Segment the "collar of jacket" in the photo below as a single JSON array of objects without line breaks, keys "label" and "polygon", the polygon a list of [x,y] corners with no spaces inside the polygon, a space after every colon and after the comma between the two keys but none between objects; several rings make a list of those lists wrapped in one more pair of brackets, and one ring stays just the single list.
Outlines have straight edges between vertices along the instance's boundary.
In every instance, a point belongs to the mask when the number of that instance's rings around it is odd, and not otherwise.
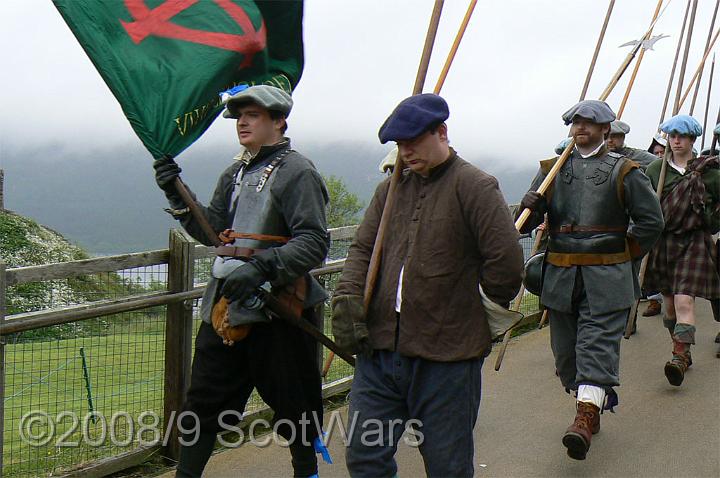
[{"label": "collar of jacket", "polygon": [[244,149],[237,154],[233,159],[240,161],[245,161],[248,166],[261,161],[278,152],[285,149],[290,148],[290,138],[284,137],[281,141],[272,145],[266,145],[262,146],[255,156],[252,156],[247,149]]},{"label": "collar of jacket", "polygon": [[585,158],[583,158],[583,156],[580,152],[576,145],[573,152],[576,153],[578,158],[583,159],[590,159],[592,158],[604,156],[606,154],[610,151],[605,143],[603,143],[596,153],[592,155]]},{"label": "collar of jacket", "polygon": [[408,168],[404,170],[404,177],[409,177],[413,174],[415,174],[423,181],[432,182],[443,176],[443,175],[450,167],[456,160],[458,156],[453,148],[449,148],[450,153],[448,159],[443,162],[437,166],[430,169],[428,177],[423,177],[416,173],[413,173],[411,169]]}]

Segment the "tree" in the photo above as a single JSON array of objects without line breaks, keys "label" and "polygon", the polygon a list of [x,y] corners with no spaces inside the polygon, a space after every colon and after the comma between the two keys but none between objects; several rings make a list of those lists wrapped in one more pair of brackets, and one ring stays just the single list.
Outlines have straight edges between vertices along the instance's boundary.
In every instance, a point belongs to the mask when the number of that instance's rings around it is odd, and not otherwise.
[{"label": "tree", "polygon": [[365,206],[358,196],[348,190],[346,185],[343,180],[333,175],[323,178],[327,187],[330,199],[327,211],[327,216],[328,226],[332,228],[357,224],[360,222],[359,214]]}]

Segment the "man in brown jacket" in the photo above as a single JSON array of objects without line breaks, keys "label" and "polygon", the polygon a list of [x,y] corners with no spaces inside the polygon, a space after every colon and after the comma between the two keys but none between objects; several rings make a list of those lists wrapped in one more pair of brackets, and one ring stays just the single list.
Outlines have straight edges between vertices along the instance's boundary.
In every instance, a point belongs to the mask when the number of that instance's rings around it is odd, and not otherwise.
[{"label": "man in brown jacket", "polygon": [[478,413],[481,388],[481,366],[491,347],[490,329],[478,289],[479,283],[490,299],[506,306],[517,293],[521,282],[523,257],[516,230],[496,179],[461,159],[448,143],[446,120],[449,115],[447,103],[437,95],[421,94],[403,100],[379,130],[380,142],[396,141],[399,150],[398,157],[407,167],[398,183],[383,246],[382,263],[369,308],[365,314],[362,297],[374,242],[391,179],[380,183],[353,242],[333,300],[333,332],[338,343],[358,354],[350,406],[351,435],[346,458],[350,476],[394,476],[398,470],[393,456],[404,429],[413,426],[428,476],[473,476],[473,430]]}]

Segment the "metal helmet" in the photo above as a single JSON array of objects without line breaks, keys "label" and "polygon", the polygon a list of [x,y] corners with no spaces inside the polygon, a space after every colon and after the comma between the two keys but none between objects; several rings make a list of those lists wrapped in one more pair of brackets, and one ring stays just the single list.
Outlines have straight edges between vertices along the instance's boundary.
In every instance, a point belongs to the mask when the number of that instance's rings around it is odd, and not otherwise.
[{"label": "metal helmet", "polygon": [[532,256],[525,262],[523,283],[526,290],[535,295],[540,296],[542,290],[543,268],[545,252],[539,252]]}]

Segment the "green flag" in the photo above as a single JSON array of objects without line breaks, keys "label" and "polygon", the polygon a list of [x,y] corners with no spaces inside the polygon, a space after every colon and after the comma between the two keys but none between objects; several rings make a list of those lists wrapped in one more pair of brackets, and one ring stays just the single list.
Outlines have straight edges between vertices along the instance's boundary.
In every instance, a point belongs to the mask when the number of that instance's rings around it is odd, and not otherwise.
[{"label": "green flag", "polygon": [[303,1],[198,0],[53,0],[64,19],[120,104],[133,129],[153,156],[177,155],[191,144],[203,133],[222,110],[218,94],[239,84],[269,84],[291,91],[300,80],[303,64],[302,25]]}]

